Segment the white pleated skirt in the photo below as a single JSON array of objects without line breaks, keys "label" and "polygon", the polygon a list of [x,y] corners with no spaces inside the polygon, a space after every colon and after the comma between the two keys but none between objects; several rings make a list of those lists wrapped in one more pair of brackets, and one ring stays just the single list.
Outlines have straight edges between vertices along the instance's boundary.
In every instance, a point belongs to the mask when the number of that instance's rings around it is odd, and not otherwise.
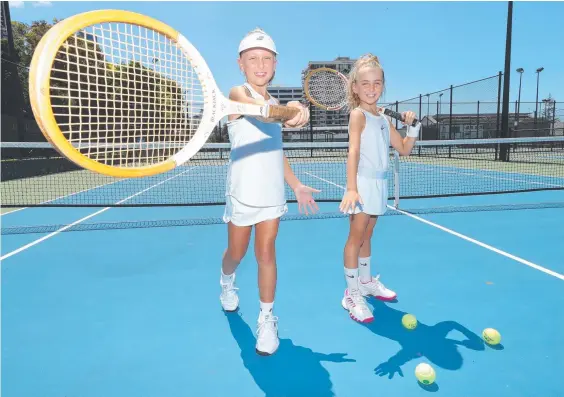
[{"label": "white pleated skirt", "polygon": [[348,211],[349,214],[365,213],[369,215],[384,215],[387,211],[388,189],[388,183],[387,179],[379,179],[366,177],[358,175],[357,178],[357,186],[358,192],[364,204],[357,203],[354,209]]},{"label": "white pleated skirt", "polygon": [[227,195],[225,209],[223,217],[223,221],[226,223],[232,222],[235,226],[252,226],[264,221],[275,219],[282,217],[288,210],[287,204],[265,207],[260,207],[250,206],[242,203],[232,196]]}]

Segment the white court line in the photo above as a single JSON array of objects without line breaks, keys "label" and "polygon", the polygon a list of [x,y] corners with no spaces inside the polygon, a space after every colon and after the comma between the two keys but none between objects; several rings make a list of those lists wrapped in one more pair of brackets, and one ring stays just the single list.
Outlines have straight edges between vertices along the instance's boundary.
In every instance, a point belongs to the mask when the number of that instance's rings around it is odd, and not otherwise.
[{"label": "white court line", "polygon": [[106,211],[112,207],[106,207],[98,211],[80,219],[53,232],[45,236],[19,248],[1,257],[0,256],[0,261],[10,257],[31,247],[37,244],[62,232],[67,229],[88,219]]},{"label": "white court line", "polygon": [[[31,247],[60,233],[70,228],[71,227],[108,210],[114,207],[106,207],[98,211],[80,219],[53,232],[39,239],[35,240],[28,244],[6,254],[0,257],[0,261],[10,257]],[[193,168],[187,170],[166,179],[141,191],[115,203],[116,204],[120,204],[133,198],[149,190],[192,170]]]},{"label": "white court line", "polygon": [[506,180],[514,181],[526,184],[533,184],[546,186],[559,187],[564,187],[564,185],[553,184],[549,183],[536,182],[532,181],[526,181],[518,179],[510,178],[504,178],[491,176],[485,175],[478,175],[485,178],[495,179]]},{"label": "white court line", "polygon": [[29,207],[24,207],[22,208],[17,208],[13,210],[8,212],[0,213],[0,217],[4,216],[8,214],[20,211]]},{"label": "white court line", "polygon": [[[387,204],[387,207],[419,221],[439,229],[443,231],[465,240],[509,258],[530,267],[557,278],[564,281],[564,275],[551,270],[526,260],[498,249],[489,245],[440,225],[405,211],[401,210]],[[344,187],[305,171],[304,173],[325,182],[345,190]]]},{"label": "white court line", "polygon": [[405,215],[453,235],[470,242],[509,258],[528,266],[564,281],[564,275],[561,274],[541,266],[521,258],[503,251],[474,239],[435,223],[422,218],[413,214],[409,213],[388,205],[388,207]]},{"label": "white court line", "polygon": [[[460,170],[465,170],[466,169],[452,166],[442,166],[444,165],[435,166],[431,165],[430,168],[434,170],[438,167],[439,168],[455,168],[457,169],[452,171],[444,170],[440,170],[436,171],[440,173],[453,174],[457,174],[483,178],[496,179],[517,182],[525,184],[533,184],[546,186],[559,187],[564,187],[564,185],[553,184],[546,182],[536,182],[513,178],[506,178],[498,176],[488,175],[483,175],[478,173],[459,171]],[[499,171],[495,170],[478,168],[477,171],[481,171],[489,173],[495,173],[509,175],[514,174],[522,176],[525,175],[529,175],[535,177],[545,178],[562,179],[559,177],[554,177],[543,175],[532,174],[526,173],[514,173],[506,171],[501,170]],[[427,164],[417,164],[418,167],[422,165],[425,166],[430,166]],[[408,166],[414,163],[407,163]]]},{"label": "white court line", "polygon": [[[473,173],[468,172],[450,171],[444,171],[439,170],[440,173],[455,174],[465,175],[469,176],[485,178],[496,179],[501,180],[512,181],[521,183],[526,184],[533,184],[547,186],[560,187],[564,187],[564,185],[560,185],[548,183],[529,181],[519,179],[511,178],[505,178],[497,176],[484,175]],[[487,169],[481,171],[492,172],[499,172],[497,171],[492,171]],[[550,178],[552,178],[548,176],[536,175],[535,176]],[[522,173],[518,175],[523,175]]]}]

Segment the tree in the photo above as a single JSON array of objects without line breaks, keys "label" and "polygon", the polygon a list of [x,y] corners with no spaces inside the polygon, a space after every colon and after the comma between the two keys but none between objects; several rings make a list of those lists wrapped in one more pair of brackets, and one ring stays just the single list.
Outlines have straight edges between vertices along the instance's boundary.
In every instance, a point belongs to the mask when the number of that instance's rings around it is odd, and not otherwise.
[{"label": "tree", "polygon": [[[24,100],[24,110],[27,114],[31,114],[31,110],[29,98],[29,67],[36,47],[43,36],[58,20],[54,18],[53,25],[43,20],[31,22],[31,25],[16,21],[12,21],[12,30],[15,52],[11,61],[16,64],[19,81]],[[5,53],[7,44],[2,40],[2,52]],[[13,87],[9,86],[12,90],[12,95],[3,96],[7,101],[13,94]],[[3,75],[2,83],[11,77]]]},{"label": "tree", "polygon": [[544,119],[544,122],[548,123],[550,130],[550,135],[554,134],[555,123],[552,122],[556,120],[556,101],[552,97],[550,93],[548,98],[542,100],[544,107],[543,112],[541,113]]},{"label": "tree", "polygon": [[[93,139],[125,143],[141,142],[185,141],[199,123],[198,115],[187,111],[185,97],[180,83],[166,75],[166,67],[160,68],[158,59],[153,59],[151,64],[147,65],[131,60],[127,63],[115,60],[115,50],[104,47],[104,42],[88,29],[69,37],[56,54],[51,75],[51,102],[56,119],[64,133],[70,140]],[[18,58],[16,72],[11,72],[3,63],[2,84],[4,109],[9,108],[10,88],[13,94],[13,85],[3,83],[14,82],[14,73],[18,74],[19,91],[23,92],[25,110],[32,115],[29,97],[29,67],[36,48],[41,39],[58,20],[54,19],[53,25],[43,20],[28,24],[12,21],[15,51]],[[7,45],[3,39],[2,50]]]},{"label": "tree", "polygon": [[556,102],[552,97],[550,93],[547,99],[543,99],[542,102],[544,103],[543,116],[547,121],[552,121],[555,113],[556,107]]},{"label": "tree", "polygon": [[[147,143],[185,141],[182,132],[189,128],[190,122],[183,109],[184,105],[182,90],[178,83],[159,72],[158,68],[147,67],[138,62],[130,61],[127,65],[107,64],[107,84],[109,88],[107,95],[107,112],[108,122],[113,123],[114,127],[123,130],[121,142],[138,142],[142,139]],[[154,151],[154,156],[166,156],[175,149]]]}]

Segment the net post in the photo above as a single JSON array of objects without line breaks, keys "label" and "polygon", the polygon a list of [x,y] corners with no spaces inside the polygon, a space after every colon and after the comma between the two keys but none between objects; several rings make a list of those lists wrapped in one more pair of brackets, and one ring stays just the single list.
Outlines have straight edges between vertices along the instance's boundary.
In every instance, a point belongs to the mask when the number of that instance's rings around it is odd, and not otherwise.
[{"label": "net post", "polygon": [[[310,135],[310,142],[313,142],[314,140],[314,133],[313,118],[312,120],[314,110],[311,102],[308,102],[309,111],[310,115],[309,125]],[[311,156],[313,156],[313,149],[311,149]]]},{"label": "net post", "polygon": [[[420,94],[419,97],[419,111],[418,115],[420,120],[422,117],[422,94]],[[425,126],[423,125],[422,124],[420,129],[421,137],[423,137],[423,133]],[[419,147],[418,150],[419,156],[421,153],[421,147]],[[428,124],[428,119],[427,121],[427,126]]]},{"label": "net post", "polygon": [[400,180],[399,176],[400,172],[400,165],[399,154],[396,149],[395,151],[394,149],[394,206],[396,209],[399,208],[400,190]]},{"label": "net post", "polygon": [[[421,118],[422,112],[422,94],[420,94],[419,97],[419,118]],[[427,124],[428,126],[428,123]]]}]

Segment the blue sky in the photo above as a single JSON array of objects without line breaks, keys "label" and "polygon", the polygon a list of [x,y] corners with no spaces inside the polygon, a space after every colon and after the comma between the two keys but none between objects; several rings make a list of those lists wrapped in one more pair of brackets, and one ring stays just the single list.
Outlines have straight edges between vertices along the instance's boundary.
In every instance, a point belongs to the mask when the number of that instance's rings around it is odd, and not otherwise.
[{"label": "blue sky", "polygon": [[[507,2],[183,2],[100,2],[11,2],[11,19],[26,22],[41,19],[63,18],[85,11],[108,8],[123,9],[143,13],[171,25],[187,37],[203,55],[223,92],[243,81],[236,64],[238,43],[245,33],[259,25],[275,39],[280,54],[275,85],[300,85],[300,72],[310,60],[331,60],[338,56],[356,57],[369,51],[379,56],[385,69],[387,81],[386,102],[405,99],[494,75],[503,70],[506,32]],[[564,101],[564,22],[564,2],[514,2],[514,8],[511,71],[511,100],[517,100],[519,76],[515,69],[522,66],[524,70],[521,102],[536,100],[536,69],[541,66],[545,68],[540,77],[539,100],[547,97],[549,93],[558,101]],[[476,86],[472,95],[490,97],[496,85]]]}]

